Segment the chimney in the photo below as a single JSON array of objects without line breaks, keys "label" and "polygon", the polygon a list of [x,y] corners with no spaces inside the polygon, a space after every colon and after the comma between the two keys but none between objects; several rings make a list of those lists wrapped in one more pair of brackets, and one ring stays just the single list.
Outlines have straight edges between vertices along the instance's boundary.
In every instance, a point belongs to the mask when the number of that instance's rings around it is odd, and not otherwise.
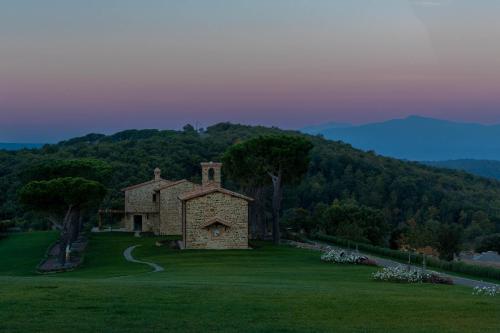
[{"label": "chimney", "polygon": [[221,187],[221,171],[222,163],[210,162],[203,162],[202,164],[201,162],[202,172],[202,186],[205,187],[213,186],[216,187]]},{"label": "chimney", "polygon": [[159,169],[158,167],[154,169],[154,180],[157,181],[161,180],[161,169]]}]

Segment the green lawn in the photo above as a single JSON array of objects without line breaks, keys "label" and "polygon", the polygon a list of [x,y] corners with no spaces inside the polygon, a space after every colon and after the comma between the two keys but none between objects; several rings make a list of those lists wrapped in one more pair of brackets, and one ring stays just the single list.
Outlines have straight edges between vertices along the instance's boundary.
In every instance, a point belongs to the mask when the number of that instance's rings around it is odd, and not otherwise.
[{"label": "green lawn", "polygon": [[[500,332],[500,297],[480,297],[471,295],[471,289],[457,286],[411,285],[375,282],[370,280],[370,274],[376,269],[362,266],[338,266],[320,262],[318,253],[310,251],[261,243],[254,250],[222,251],[176,251],[154,245],[156,238],[136,238],[127,234],[105,234],[93,235],[84,266],[77,271],[54,275],[34,276],[29,264],[36,264],[55,234],[29,233],[0,240],[0,332],[204,332],[208,331],[241,332],[481,332]],[[136,258],[157,263],[165,268],[164,272],[153,274],[148,266],[126,262],[122,256],[123,249],[134,244],[142,245],[133,252]]]},{"label": "green lawn", "polygon": [[36,266],[38,265],[51,244],[57,239],[57,232],[32,232],[30,233],[25,233],[13,234],[3,239],[0,239],[0,276],[7,275],[19,275],[23,276],[36,274]]}]

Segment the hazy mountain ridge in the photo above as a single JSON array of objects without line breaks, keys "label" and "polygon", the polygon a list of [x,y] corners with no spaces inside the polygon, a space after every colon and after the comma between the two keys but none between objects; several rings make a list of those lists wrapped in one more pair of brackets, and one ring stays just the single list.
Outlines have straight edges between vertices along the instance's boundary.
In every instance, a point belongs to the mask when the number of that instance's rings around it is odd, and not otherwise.
[{"label": "hazy mountain ridge", "polygon": [[302,129],[303,133],[314,134],[322,134],[325,138],[343,141],[357,148],[365,150],[373,150],[382,155],[403,159],[422,161],[437,161],[467,159],[488,160],[500,160],[500,125],[484,125],[472,123],[463,123],[416,116],[411,116],[403,119],[396,119],[378,123],[347,127],[341,127],[313,126]]},{"label": "hazy mountain ridge", "polygon": [[500,179],[500,161],[488,160],[460,159],[462,160],[435,161],[431,162],[427,161],[422,163],[430,166],[442,168],[452,169],[465,171],[482,177]]},{"label": "hazy mountain ridge", "polygon": [[1,143],[0,141],[0,150],[7,150],[12,151],[24,149],[34,149],[42,147],[45,144],[41,143]]}]

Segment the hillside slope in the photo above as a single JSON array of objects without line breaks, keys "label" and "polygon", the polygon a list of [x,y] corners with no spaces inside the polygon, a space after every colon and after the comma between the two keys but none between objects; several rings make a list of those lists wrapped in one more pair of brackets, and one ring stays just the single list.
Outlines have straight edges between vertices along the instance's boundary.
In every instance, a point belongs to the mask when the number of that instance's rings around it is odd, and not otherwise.
[{"label": "hillside slope", "polygon": [[[302,207],[312,212],[324,205],[329,205],[336,199],[353,199],[363,205],[380,209],[383,213],[386,221],[395,227],[402,222],[412,219],[418,222],[424,222],[431,219],[447,223],[459,222],[465,226],[471,223],[474,213],[482,211],[498,226],[500,219],[500,182],[481,178],[463,172],[434,168],[415,163],[382,157],[355,149],[346,144],[309,136],[314,145],[309,170],[300,183],[285,189],[284,210],[296,207]],[[199,133],[187,126],[184,131],[131,130],[109,135],[93,134],[52,145],[48,145],[39,150],[11,152],[0,152],[0,220],[17,219],[26,225],[43,224],[43,220],[24,210],[17,201],[16,192],[22,184],[19,172],[43,160],[58,159],[85,158],[90,157],[108,161],[114,169],[113,175],[109,181],[109,194],[102,204],[103,208],[123,208],[121,188],[151,179],[154,167],[161,167],[163,176],[169,179],[189,179],[199,182],[200,176],[199,163],[203,161],[218,160],[230,145],[258,135],[274,133],[286,133],[294,135],[304,135],[297,132],[283,131],[275,128],[255,127],[223,123],[208,128],[205,132]],[[226,187],[240,190],[237,185],[226,179]]]}]

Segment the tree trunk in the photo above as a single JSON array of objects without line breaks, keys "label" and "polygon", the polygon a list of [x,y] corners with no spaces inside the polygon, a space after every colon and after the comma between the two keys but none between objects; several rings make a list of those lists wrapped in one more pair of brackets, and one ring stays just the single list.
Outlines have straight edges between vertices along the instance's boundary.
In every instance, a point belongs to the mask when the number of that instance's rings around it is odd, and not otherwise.
[{"label": "tree trunk", "polygon": [[59,263],[63,266],[66,262],[66,248],[69,242],[70,236],[70,229],[72,214],[73,206],[69,206],[63,221],[61,231],[59,243]]},{"label": "tree trunk", "polygon": [[262,228],[262,225],[265,225],[262,220],[262,199],[263,187],[253,187],[248,190],[249,194],[254,200],[253,204],[251,205],[250,212],[250,222],[249,227],[251,239],[264,239],[265,233],[265,228]]},{"label": "tree trunk", "polygon": [[257,215],[257,205],[258,205],[256,196],[256,192],[257,192],[256,188],[250,188],[245,192],[251,197],[254,199],[253,203],[249,206],[249,233],[250,239],[257,239],[257,222],[258,224]]},{"label": "tree trunk", "polygon": [[273,241],[276,245],[280,243],[280,238],[279,215],[281,206],[282,192],[281,183],[282,179],[281,170],[280,170],[277,175],[270,174],[271,178],[272,178],[273,188],[272,210],[273,226]]},{"label": "tree trunk", "polygon": [[263,240],[266,238],[267,232],[267,225],[265,215],[265,206],[264,202],[265,194],[265,188],[261,187],[260,186],[258,193],[256,197],[256,205],[257,203],[256,212],[256,219],[258,224],[257,229],[257,235],[258,239]]},{"label": "tree trunk", "polygon": [[81,213],[79,214],[78,227],[78,237],[83,231],[83,217]]},{"label": "tree trunk", "polygon": [[71,246],[71,244],[78,236],[78,226],[80,214],[80,210],[73,206],[69,206],[67,212],[63,221],[60,238],[59,253],[59,263],[63,266],[66,262],[66,250],[67,246]]},{"label": "tree trunk", "polygon": [[70,227],[71,233],[70,244],[77,240],[80,233],[81,223],[82,220],[81,217],[80,211],[78,207],[74,207],[71,215],[72,215],[71,223]]}]

